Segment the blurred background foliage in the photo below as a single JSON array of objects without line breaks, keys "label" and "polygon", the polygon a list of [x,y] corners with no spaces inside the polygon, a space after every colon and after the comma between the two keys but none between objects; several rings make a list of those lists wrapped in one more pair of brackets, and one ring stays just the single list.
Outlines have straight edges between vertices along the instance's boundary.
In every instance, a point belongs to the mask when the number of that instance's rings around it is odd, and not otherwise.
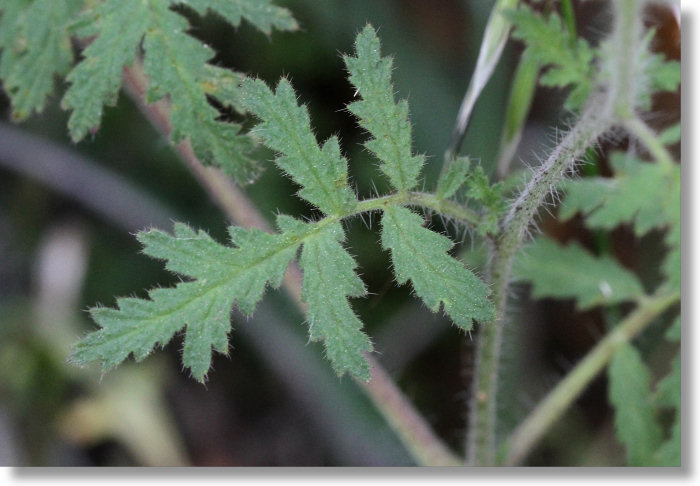
[{"label": "blurred background foliage", "polygon": [[[205,387],[180,372],[178,339],[139,365],[129,362],[102,377],[96,368],[76,369],[65,363],[71,344],[94,326],[84,310],[97,304],[113,305],[115,296],[146,295],[144,289],[173,283],[161,264],[140,254],[133,232],[151,225],[170,230],[174,219],[204,229],[221,241],[226,240],[225,218],[125,94],[105,116],[102,127],[91,139],[74,146],[66,133],[67,115],[56,106],[65,87],[62,82],[46,111],[17,127],[10,124],[7,99],[0,99],[0,331],[0,465],[200,465],[217,466],[410,465],[411,459],[351,379],[337,379],[323,358],[320,345],[308,342],[302,318],[281,292],[269,291],[251,320],[234,313],[230,356],[217,356]],[[309,109],[318,139],[338,134],[360,197],[387,190],[368,154],[360,146],[363,135],[343,106],[354,98],[339,53],[351,52],[354,36],[369,20],[379,31],[385,53],[394,55],[394,82],[399,96],[409,99],[416,151],[428,155],[425,187],[433,187],[477,53],[492,2],[463,0],[279,0],[299,20],[301,31],[264,36],[245,24],[235,30],[217,18],[192,15],[193,33],[217,50],[215,63],[273,81],[287,75]],[[472,341],[412,298],[408,288],[393,285],[386,254],[379,247],[375,221],[349,221],[349,243],[371,296],[352,302],[375,343],[379,358],[445,441],[462,451]],[[509,378],[504,387],[502,424],[509,428],[591,347],[604,328],[599,310],[576,315],[570,302],[529,302],[524,291],[509,314],[519,316],[504,359]],[[603,377],[591,387],[531,458],[531,465],[622,464],[625,456],[614,436]],[[494,169],[511,77],[522,45],[510,41],[499,66],[478,102],[462,152],[481,162],[487,173]],[[568,116],[561,108],[563,92],[540,89],[536,94],[517,160],[533,164],[552,143],[552,128]],[[277,212],[310,216],[310,209],[292,195],[295,188],[269,163],[262,178],[245,191],[271,221]],[[595,42],[609,20],[604,1],[575,2],[579,32]],[[465,259],[474,267],[484,260],[482,249],[454,227],[441,227],[463,245]],[[624,263],[633,268],[642,246],[623,232],[615,238],[630,250]],[[679,113],[678,99],[657,100],[654,110],[671,119]],[[563,226],[545,220],[544,230],[576,238],[576,221]],[[679,57],[680,42],[660,31],[670,57]],[[675,20],[661,14],[655,18],[661,28]]]}]

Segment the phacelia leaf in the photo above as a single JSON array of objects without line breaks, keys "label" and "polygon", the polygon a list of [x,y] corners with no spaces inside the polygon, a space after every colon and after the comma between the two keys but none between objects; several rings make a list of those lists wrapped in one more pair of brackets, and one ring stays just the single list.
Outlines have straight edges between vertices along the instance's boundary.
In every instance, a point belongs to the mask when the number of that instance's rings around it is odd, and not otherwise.
[{"label": "phacelia leaf", "polygon": [[243,82],[243,96],[242,101],[245,108],[263,121],[254,128],[254,132],[261,137],[268,146],[281,154],[276,160],[276,164],[302,187],[298,194],[327,214],[343,214],[356,205],[356,198],[347,181],[348,175],[347,161],[342,157],[337,137],[331,137],[320,148],[311,129],[309,116],[306,108],[297,104],[296,96],[290,83],[285,79],[280,80],[274,93],[263,81],[249,78]]},{"label": "phacelia leaf", "polygon": [[144,252],[150,256],[166,260],[166,269],[193,280],[179,283],[174,288],[156,289],[149,291],[149,299],[121,298],[117,300],[117,308],[98,307],[91,310],[91,315],[101,328],[90,334],[78,343],[71,359],[80,365],[95,360],[101,361],[103,370],[113,368],[133,353],[136,360],[143,360],[156,345],[164,346],[182,327],[186,328],[183,362],[195,378],[202,381],[210,367],[212,349],[226,354],[232,306],[236,303],[243,313],[250,314],[268,286],[279,287],[289,262],[294,258],[300,243],[298,235],[292,233],[270,234],[255,230],[231,229],[232,240],[238,247],[230,247],[219,244],[203,231],[196,232],[184,224],[175,224],[174,235],[155,230],[139,233],[139,239],[144,245]]},{"label": "phacelia leaf", "polygon": [[465,330],[471,330],[473,320],[488,321],[494,316],[494,309],[488,298],[489,290],[485,283],[469,270],[460,262],[447,253],[454,245],[449,239],[424,227],[422,218],[408,209],[401,207],[392,207],[385,210],[382,220],[382,231],[381,240],[383,248],[391,251],[391,258],[398,284],[404,284],[410,279],[416,293],[432,311],[437,312],[441,305],[444,311],[456,325]]},{"label": "phacelia leaf", "polygon": [[325,228],[313,236],[306,239],[303,248],[300,261],[303,272],[303,300],[308,303],[308,320],[310,340],[323,340],[327,356],[338,375],[348,372],[365,381],[369,380],[369,366],[362,353],[373,350],[368,336],[361,331],[362,323],[351,309],[348,298],[362,296],[366,293],[364,285],[355,272],[356,263],[340,243],[345,239],[342,227],[338,222]]},{"label": "phacelia leaf", "polygon": [[380,169],[388,178],[394,188],[398,190],[410,190],[418,184],[418,177],[425,160],[424,156],[412,155],[411,125],[408,116],[408,103],[404,100],[394,103],[394,89],[391,83],[392,59],[387,57],[381,58],[380,42],[373,28],[368,24],[355,40],[356,57],[344,56],[345,63],[350,74],[349,78],[361,99],[350,104],[348,108],[359,120],[360,125],[369,132],[372,138],[364,144],[380,161]]}]

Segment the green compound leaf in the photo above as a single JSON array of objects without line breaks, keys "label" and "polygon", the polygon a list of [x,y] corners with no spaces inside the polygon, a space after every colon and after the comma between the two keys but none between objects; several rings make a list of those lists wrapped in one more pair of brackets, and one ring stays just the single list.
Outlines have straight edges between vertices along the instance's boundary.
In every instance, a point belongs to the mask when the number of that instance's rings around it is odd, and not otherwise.
[{"label": "green compound leaf", "polygon": [[665,55],[651,52],[651,44],[654,38],[655,33],[655,29],[651,29],[647,34],[643,40],[644,48],[639,51],[640,61],[642,68],[641,74],[646,78],[645,82],[641,84],[641,89],[638,90],[636,103],[642,111],[647,111],[651,109],[652,99],[652,95],[657,92],[668,91],[675,91],[679,88],[681,81],[681,63],[676,60],[667,60]]},{"label": "green compound leaf", "polygon": [[177,144],[188,137],[196,155],[204,164],[216,164],[241,183],[253,182],[259,171],[254,162],[248,156],[253,148],[253,141],[248,137],[239,134],[239,125],[219,121],[219,112],[209,103],[207,96],[225,96],[221,103],[236,108],[238,103],[229,79],[227,86],[220,70],[207,63],[215,55],[211,49],[186,33],[190,26],[185,18],[170,8],[183,2],[201,13],[211,9],[238,26],[242,15],[268,33],[271,27],[292,28],[296,26],[286,10],[272,7],[268,1],[240,0],[235,1],[193,0],[187,2],[174,0],[105,0],[80,22],[79,32],[97,36],[83,52],[84,59],[69,74],[67,79],[71,85],[63,98],[62,107],[72,110],[68,126],[72,137],[76,142],[100,125],[104,105],[114,105],[122,80],[122,69],[134,62],[139,45],[144,47],[144,71],[150,78],[147,95],[148,101],[152,102],[168,96],[171,102],[172,141]]},{"label": "green compound leaf", "polygon": [[297,104],[296,96],[290,83],[285,79],[280,80],[274,94],[263,81],[249,78],[243,82],[243,106],[263,121],[252,130],[263,139],[267,146],[281,154],[276,160],[276,164],[301,186],[299,196],[305,199],[327,214],[344,214],[358,203],[347,182],[348,174],[347,161],[342,157],[337,137],[331,137],[320,148],[311,129],[309,116],[306,108]]},{"label": "green compound leaf", "polygon": [[394,91],[391,81],[392,58],[381,58],[380,42],[372,26],[367,25],[355,40],[356,57],[344,56],[345,63],[350,74],[349,80],[356,87],[357,93],[362,99],[348,105],[348,110],[358,117],[360,125],[374,137],[364,144],[380,161],[380,169],[389,179],[393,187],[400,191],[413,189],[417,184],[419,174],[425,160],[424,156],[413,156],[411,150],[411,127],[408,117],[408,105],[406,101],[394,102]]},{"label": "green compound leaf", "polygon": [[48,97],[54,90],[54,77],[65,75],[74,62],[68,25],[78,13],[83,3],[79,0],[6,0],[0,4],[0,78],[12,104],[12,118],[17,121],[24,120],[34,112],[41,112]]},{"label": "green compound leaf", "polygon": [[452,197],[462,186],[466,182],[468,173],[470,168],[470,161],[468,157],[457,157],[449,166],[447,171],[442,174],[441,175],[438,181],[436,196],[440,199],[446,199]]},{"label": "green compound leaf", "polygon": [[71,136],[76,142],[82,139],[88,132],[99,126],[102,117],[104,105],[115,105],[121,84],[123,67],[133,64],[136,54],[136,50],[149,26],[150,17],[149,2],[141,0],[107,0],[96,7],[94,16],[95,28],[99,34],[83,52],[84,59],[70,72],[66,79],[71,84],[62,101],[62,108],[72,110],[68,125]]},{"label": "green compound leaf", "polygon": [[638,351],[630,344],[624,343],[613,357],[608,370],[609,382],[609,395],[611,403],[615,410],[615,425],[618,439],[626,446],[628,464],[632,466],[649,466],[654,465],[654,453],[661,443],[662,433],[660,426],[656,421],[650,390],[650,374]]},{"label": "green compound leaf", "polygon": [[[190,27],[185,18],[169,9],[167,3],[153,3],[149,29],[144,40],[144,71],[150,78],[146,100],[153,102],[169,94],[171,104],[172,142],[177,143],[188,137],[198,158],[205,164],[216,164],[241,183],[252,182],[259,173],[255,162],[247,156],[254,147],[251,138],[239,134],[240,127],[236,124],[217,121],[220,113],[207,101],[207,93],[202,85],[199,73],[206,72],[207,61],[213,57],[214,51],[184,32]],[[219,75],[213,80],[220,80]]]},{"label": "green compound leaf", "polygon": [[156,345],[164,346],[181,328],[186,327],[183,362],[197,380],[203,381],[210,366],[212,349],[226,354],[232,305],[236,302],[243,313],[250,314],[268,286],[279,287],[288,264],[294,258],[300,243],[299,235],[293,232],[270,234],[259,231],[230,228],[231,238],[236,247],[227,247],[216,242],[203,231],[196,232],[184,224],[176,224],[172,235],[156,230],[140,233],[138,237],[147,255],[166,260],[167,269],[194,280],[180,283],[172,288],[150,290],[149,299],[123,298],[117,300],[117,308],[93,308],[90,313],[101,329],[90,334],[77,344],[70,360],[81,365],[96,360],[101,361],[104,371],[119,364],[132,353],[137,361],[144,359]]},{"label": "green compound leaf", "polygon": [[466,195],[470,198],[479,203],[482,211],[482,219],[480,224],[477,228],[478,234],[485,235],[489,233],[495,234],[498,230],[498,222],[507,205],[507,199],[503,196],[505,189],[505,184],[501,181],[492,185],[480,165],[476,165],[467,175],[467,179],[466,184],[467,188]]},{"label": "green compound leaf", "polygon": [[448,238],[423,227],[423,218],[408,209],[401,207],[392,207],[385,210],[382,222],[382,231],[381,240],[383,249],[390,250],[395,275],[399,284],[405,284],[410,278],[416,293],[432,311],[437,312],[442,304],[444,311],[456,325],[465,330],[471,330],[473,320],[488,321],[493,317],[495,311],[488,298],[489,288],[460,262],[447,254],[454,244]]},{"label": "green compound leaf", "polygon": [[303,272],[303,300],[308,303],[308,318],[310,339],[314,341],[323,339],[327,356],[338,375],[348,372],[365,381],[370,380],[369,365],[362,353],[373,350],[368,336],[361,331],[363,324],[352,311],[347,297],[357,297],[365,295],[366,291],[362,281],[355,273],[356,262],[341,245],[345,237],[342,227],[338,222],[324,228],[319,232],[305,240],[300,261]]},{"label": "green compound leaf", "polygon": [[576,298],[577,307],[582,310],[599,305],[607,305],[631,300],[644,294],[643,287],[635,275],[622,267],[613,259],[607,256],[595,257],[575,243],[563,247],[548,238],[539,238],[523,248],[514,263],[513,272],[514,280],[531,282],[533,286],[532,294],[536,298]]},{"label": "green compound leaf", "polygon": [[473,201],[477,202],[481,215],[481,220],[476,229],[481,236],[497,232],[499,219],[506,207],[506,200],[503,196],[505,188],[504,182],[498,182],[492,185],[480,165],[476,165],[472,168],[468,157],[457,157],[449,166],[448,170],[439,177],[436,196],[441,199],[452,197],[462,186],[466,187],[465,195]]},{"label": "green compound leaf", "polygon": [[642,236],[654,228],[668,228],[665,241],[669,251],[662,266],[669,284],[675,289],[680,290],[681,267],[680,182],[680,165],[668,167],[661,164],[646,163],[631,155],[620,153],[611,154],[611,164],[615,172],[614,178],[597,177],[565,182],[562,186],[566,193],[561,205],[559,215],[562,220],[569,219],[579,212],[583,213],[586,225],[591,228],[610,230],[622,223],[632,222],[636,236]]},{"label": "green compound leaf", "polygon": [[224,107],[232,108],[239,113],[245,113],[245,109],[241,102],[241,86],[242,82],[245,78],[245,74],[209,64],[206,64],[204,71],[200,73],[199,82],[207,96],[215,97]]},{"label": "green compound leaf", "polygon": [[522,5],[516,10],[507,11],[506,15],[514,23],[513,37],[524,41],[527,46],[523,56],[529,56],[545,68],[549,66],[540,78],[540,83],[545,86],[558,87],[563,87],[571,86],[571,91],[565,104],[566,109],[576,109],[582,106],[592,88],[595,71],[593,65],[594,51],[584,39],[579,38],[573,43],[569,31],[563,24],[561,19],[555,12],[551,12],[546,19],[536,13],[526,5]]},{"label": "green compound leaf", "polygon": [[666,226],[674,219],[672,215],[680,185],[680,167],[676,167],[671,170],[659,164],[646,163],[630,155],[615,152],[611,157],[610,161],[615,173],[615,178],[587,178],[575,181],[566,181],[563,187],[566,192],[560,210],[560,217],[565,221],[581,211],[584,215],[587,227],[610,230],[622,223],[633,222],[636,236],[642,236],[652,229]]},{"label": "green compound leaf", "polygon": [[187,5],[203,16],[207,10],[214,11],[235,27],[239,25],[242,17],[260,30],[269,35],[273,27],[279,30],[296,30],[298,26],[288,9],[274,6],[271,0],[178,0],[174,3],[179,3]]}]

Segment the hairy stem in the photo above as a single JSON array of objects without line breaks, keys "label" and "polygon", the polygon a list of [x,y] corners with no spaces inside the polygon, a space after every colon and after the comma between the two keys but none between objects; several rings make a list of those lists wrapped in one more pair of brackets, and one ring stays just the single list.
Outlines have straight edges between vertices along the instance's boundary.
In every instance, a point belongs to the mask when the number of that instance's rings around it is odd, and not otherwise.
[{"label": "hairy stem", "polygon": [[536,170],[523,191],[513,203],[503,221],[501,233],[491,246],[491,259],[489,274],[496,314],[495,319],[483,325],[480,331],[477,344],[475,370],[467,443],[467,463],[480,466],[488,466],[496,464],[496,411],[499,368],[506,302],[509,289],[511,269],[514,258],[528,232],[529,227],[537,211],[559,181],[575,167],[576,162],[595,141],[621,120],[630,119],[634,110],[636,74],[639,68],[637,50],[641,43],[641,0],[631,0],[622,2],[613,2],[615,20],[610,37],[612,48],[609,52],[609,79],[604,90],[597,91],[592,94],[579,120],[541,166]]},{"label": "hairy stem", "polygon": [[676,293],[661,293],[654,296],[642,299],[634,311],[604,337],[575,367],[537,406],[533,412],[518,426],[505,444],[505,456],[504,465],[519,465],[533,449],[551,425],[557,421],[589,384],[607,365],[621,345],[630,341],[643,330],[671,305],[679,301],[680,296]]},{"label": "hairy stem", "polygon": [[[435,434],[425,420],[416,410],[391,379],[388,374],[372,356],[365,354],[370,364],[371,378],[368,384],[357,382],[386,419],[419,465],[458,465],[459,461],[456,457]],[[253,227],[270,232],[271,227],[242,191],[219,170],[212,167],[205,167],[195,155],[189,142],[183,141],[175,147],[178,154],[195,177],[205,189],[231,222],[246,227]],[[168,138],[171,132],[170,117],[170,106],[163,100],[150,104],[144,100],[148,81],[140,65],[136,63],[131,67],[124,68],[124,86],[147,118],[162,135]],[[305,311],[306,306],[302,299],[302,274],[297,264],[290,264],[282,286],[300,310]],[[431,199],[415,196],[418,201]],[[405,193],[407,205],[411,196]]]},{"label": "hairy stem", "polygon": [[556,184],[572,168],[588,147],[610,128],[611,122],[600,116],[602,107],[594,99],[577,124],[564,138],[541,167],[536,170],[525,189],[513,204],[503,223],[501,236],[491,246],[491,261],[489,276],[492,289],[492,297],[496,310],[495,320],[482,324],[477,342],[476,369],[470,412],[468,447],[468,463],[482,466],[493,465],[495,461],[496,402],[504,316],[509,287],[512,262],[526,235],[530,224],[537,210]]}]

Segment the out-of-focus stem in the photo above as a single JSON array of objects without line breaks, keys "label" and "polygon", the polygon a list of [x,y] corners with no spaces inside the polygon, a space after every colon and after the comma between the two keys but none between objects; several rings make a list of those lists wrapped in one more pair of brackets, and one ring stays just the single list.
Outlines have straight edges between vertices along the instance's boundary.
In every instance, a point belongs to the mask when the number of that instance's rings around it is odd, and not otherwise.
[{"label": "out-of-focus stem", "polygon": [[633,312],[603,338],[576,366],[537,406],[533,411],[516,429],[505,444],[505,465],[516,465],[521,463],[537,444],[545,433],[561,416],[594,378],[602,371],[622,345],[630,341],[650,324],[658,316],[679,299],[679,295],[675,294],[662,293],[652,297],[644,298]]}]

